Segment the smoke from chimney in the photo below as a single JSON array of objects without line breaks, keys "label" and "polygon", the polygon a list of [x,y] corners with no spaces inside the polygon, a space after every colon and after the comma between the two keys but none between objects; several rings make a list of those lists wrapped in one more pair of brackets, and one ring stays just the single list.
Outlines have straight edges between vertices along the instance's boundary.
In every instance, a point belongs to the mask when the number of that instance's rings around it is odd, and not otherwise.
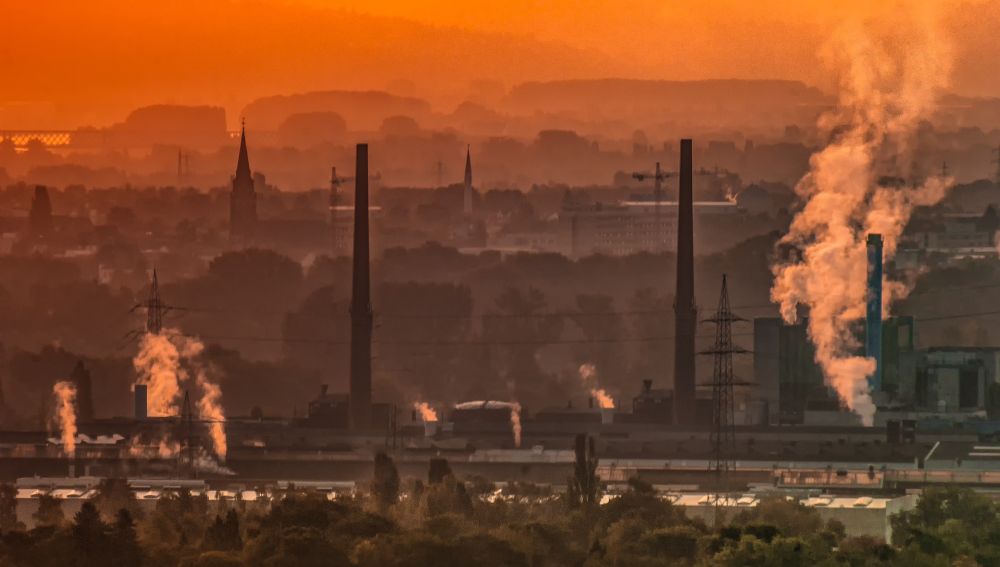
[{"label": "smoke from chimney", "polygon": [[68,458],[75,458],[77,428],[76,401],[77,390],[75,385],[68,381],[60,381],[53,386],[53,393],[56,399],[56,418],[58,422],[63,449]]}]

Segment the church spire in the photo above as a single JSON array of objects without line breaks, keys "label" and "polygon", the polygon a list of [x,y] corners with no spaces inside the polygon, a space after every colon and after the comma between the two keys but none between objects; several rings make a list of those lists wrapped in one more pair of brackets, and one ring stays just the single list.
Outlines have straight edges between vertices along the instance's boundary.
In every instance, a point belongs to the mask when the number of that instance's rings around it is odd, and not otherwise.
[{"label": "church spire", "polygon": [[241,140],[237,166],[235,174],[232,180],[232,191],[230,195],[230,236],[245,243],[252,240],[257,222],[256,201],[253,178],[249,163],[245,131],[245,120],[241,129]]},{"label": "church spire", "polygon": [[235,177],[237,182],[245,181],[252,182],[252,174],[250,168],[247,148],[246,144],[245,127],[245,118],[242,123],[241,132],[241,139],[238,160]]},{"label": "church spire", "polygon": [[472,178],[471,152],[469,146],[467,146],[467,152],[465,168],[464,187],[463,211],[465,215],[471,215],[472,211],[472,199],[473,195]]}]

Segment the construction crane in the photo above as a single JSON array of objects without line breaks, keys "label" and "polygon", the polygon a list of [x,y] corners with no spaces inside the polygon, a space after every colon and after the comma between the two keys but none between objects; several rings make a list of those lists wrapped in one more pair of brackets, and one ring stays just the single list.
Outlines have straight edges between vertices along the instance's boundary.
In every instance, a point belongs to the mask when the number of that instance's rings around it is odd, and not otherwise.
[{"label": "construction crane", "polygon": [[[653,194],[654,202],[658,205],[663,201],[663,182],[669,178],[676,177],[679,173],[672,171],[662,171],[660,162],[656,162],[654,172],[633,172],[631,177],[641,182],[647,179],[654,179],[654,189]],[[700,176],[725,177],[729,175],[729,171],[718,167],[712,169],[700,168],[692,173],[695,175]]]},{"label": "construction crane", "polygon": [[662,189],[662,184],[664,180],[676,175],[676,172],[666,172],[661,170],[660,162],[656,162],[654,172],[633,172],[632,177],[640,182],[651,177],[654,181],[654,190],[653,194],[654,200],[657,205],[663,200]]}]

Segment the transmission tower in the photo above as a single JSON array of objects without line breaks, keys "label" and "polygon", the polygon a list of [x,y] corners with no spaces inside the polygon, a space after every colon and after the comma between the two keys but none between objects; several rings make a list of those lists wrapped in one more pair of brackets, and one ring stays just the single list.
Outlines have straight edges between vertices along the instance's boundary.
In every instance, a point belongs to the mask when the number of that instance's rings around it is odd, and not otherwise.
[{"label": "transmission tower", "polygon": [[715,315],[704,321],[716,324],[716,336],[714,346],[701,354],[712,355],[714,359],[714,367],[712,385],[713,418],[710,439],[712,447],[712,456],[708,470],[713,474],[716,506],[720,506],[726,499],[725,494],[729,488],[729,474],[735,467],[735,432],[734,387],[736,383],[733,372],[733,355],[747,353],[745,349],[734,345],[732,327],[734,322],[746,321],[731,311],[728,294],[726,274],[722,278],[722,284],[718,309]]},{"label": "transmission tower", "polygon": [[145,306],[147,313],[146,331],[151,334],[161,334],[163,327],[163,316],[166,311],[166,307],[162,301],[159,293],[157,272],[154,267],[149,296]]}]

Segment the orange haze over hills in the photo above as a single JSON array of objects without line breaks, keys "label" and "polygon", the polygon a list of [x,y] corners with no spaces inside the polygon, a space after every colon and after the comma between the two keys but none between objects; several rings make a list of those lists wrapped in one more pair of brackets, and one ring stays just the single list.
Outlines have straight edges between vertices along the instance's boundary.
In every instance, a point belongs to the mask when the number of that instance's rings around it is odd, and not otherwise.
[{"label": "orange haze over hills", "polygon": [[[5,37],[0,52],[5,77],[0,82],[0,128],[62,128],[86,125],[102,126],[121,120],[132,108],[153,103],[208,104],[225,106],[232,127],[244,105],[260,96],[328,89],[379,89],[425,97],[444,111],[467,98],[501,96],[504,90],[524,80],[615,77],[659,79],[758,78],[798,79],[831,91],[836,80],[819,60],[828,31],[848,19],[869,19],[891,24],[894,12],[914,3],[849,0],[834,3],[808,0],[714,0],[699,2],[676,0],[510,0],[499,4],[451,0],[373,0],[363,3],[340,0],[182,0],[155,3],[126,0],[53,0],[44,3],[4,2]],[[1000,95],[1000,77],[991,71],[1000,50],[992,41],[1000,16],[1000,3],[970,0],[937,3],[942,27],[953,39],[957,58],[953,87],[962,94]]]}]

